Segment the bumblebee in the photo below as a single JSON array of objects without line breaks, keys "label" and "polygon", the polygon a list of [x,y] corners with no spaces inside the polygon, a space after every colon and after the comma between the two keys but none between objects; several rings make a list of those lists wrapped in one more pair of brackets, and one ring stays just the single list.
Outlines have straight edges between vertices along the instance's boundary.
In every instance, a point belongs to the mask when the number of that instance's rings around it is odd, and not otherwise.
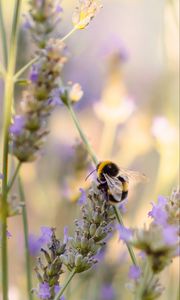
[{"label": "bumblebee", "polygon": [[108,161],[103,161],[98,164],[96,168],[97,174],[97,179],[99,183],[98,188],[105,193],[109,202],[113,204],[117,204],[123,201],[127,198],[128,194],[129,182],[129,178],[131,181],[131,179],[137,182],[138,181],[145,181],[148,179],[145,175],[135,171],[128,170],[121,168],[119,168],[116,164],[111,161],[106,160]]}]

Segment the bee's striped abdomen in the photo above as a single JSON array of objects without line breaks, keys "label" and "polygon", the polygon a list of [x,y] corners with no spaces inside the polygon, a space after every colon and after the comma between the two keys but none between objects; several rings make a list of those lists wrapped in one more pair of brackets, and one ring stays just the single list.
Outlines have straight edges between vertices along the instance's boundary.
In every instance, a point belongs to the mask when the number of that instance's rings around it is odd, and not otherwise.
[{"label": "bee's striped abdomen", "polygon": [[123,191],[122,192],[121,202],[122,201],[127,198],[128,194],[128,183],[123,177],[119,176],[118,175],[118,179],[122,182]]}]

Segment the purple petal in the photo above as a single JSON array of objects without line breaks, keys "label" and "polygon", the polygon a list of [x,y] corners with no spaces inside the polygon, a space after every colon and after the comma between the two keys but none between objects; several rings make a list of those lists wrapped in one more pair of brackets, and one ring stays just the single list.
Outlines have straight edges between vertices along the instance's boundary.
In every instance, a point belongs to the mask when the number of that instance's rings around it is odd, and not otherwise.
[{"label": "purple petal", "polygon": [[45,244],[47,244],[51,242],[51,238],[53,233],[51,228],[44,226],[42,227],[41,228],[41,233],[42,233],[39,239],[41,241],[42,245]]},{"label": "purple petal", "polygon": [[64,242],[63,240],[64,244],[67,244],[69,236],[68,238],[68,228],[66,225],[64,228]]},{"label": "purple petal", "polygon": [[41,226],[41,235],[42,236],[38,237],[34,235],[33,234],[29,235],[29,250],[31,255],[33,256],[37,256],[39,253],[42,247],[46,245],[51,242],[52,233],[52,229],[48,227],[43,226],[42,228]]},{"label": "purple petal", "polygon": [[41,243],[39,240],[40,239],[35,236],[36,235],[31,234],[28,239],[29,251],[32,256],[37,256],[39,253],[41,249],[42,244]]},{"label": "purple petal", "polygon": [[39,288],[38,295],[40,298],[41,299],[47,299],[51,298],[50,288],[48,283],[46,282],[44,283],[40,283]]},{"label": "purple petal", "polygon": [[129,58],[129,53],[125,45],[119,37],[115,36],[110,36],[112,37],[109,37],[106,43],[105,43],[103,48],[101,52],[102,54],[102,56],[107,57],[113,55],[117,55],[119,58],[121,62],[126,62]]},{"label": "purple petal", "polygon": [[25,117],[20,115],[18,115],[14,117],[14,122],[10,127],[10,133],[14,134],[15,135],[19,135],[21,134],[23,129],[24,129],[25,123]]},{"label": "purple petal", "polygon": [[80,188],[79,190],[81,193],[81,195],[78,201],[78,204],[81,205],[85,204],[86,202],[86,193],[84,189]]},{"label": "purple petal", "polygon": [[59,89],[54,89],[51,94],[50,101],[52,105],[53,103],[53,106],[60,105],[61,105],[60,96]]},{"label": "purple petal", "polygon": [[101,289],[101,298],[99,299],[106,300],[111,300],[115,299],[115,293],[114,289],[110,283],[106,284],[104,284]]},{"label": "purple petal", "polygon": [[[62,288],[58,285],[55,285],[54,288],[55,296],[61,289]],[[64,296],[60,296],[62,297],[58,300],[65,300],[65,297]]]},{"label": "purple petal", "polygon": [[169,245],[174,245],[176,244],[178,240],[178,236],[177,232],[178,232],[177,228],[173,226],[169,226],[163,229],[163,235],[165,243],[167,243]]},{"label": "purple petal", "polygon": [[4,177],[2,173],[0,173],[0,180],[3,180]]},{"label": "purple petal", "polygon": [[136,265],[132,265],[131,267],[130,265],[129,274],[128,272],[128,277],[131,279],[136,280],[140,277],[142,273],[141,269],[137,266]]},{"label": "purple petal", "polygon": [[153,208],[152,209],[148,214],[148,216],[153,218],[155,224],[163,225],[163,226],[167,224],[167,220],[168,216],[166,209],[167,199],[161,196],[159,196],[158,201],[155,205],[155,203],[152,203]]},{"label": "purple petal", "polygon": [[39,75],[39,71],[36,65],[33,65],[31,69],[30,76],[30,80],[33,82],[37,82]]},{"label": "purple petal", "polygon": [[119,206],[119,210],[120,210],[122,214],[126,213],[127,209],[126,208],[127,203],[127,199],[126,199],[120,203]]},{"label": "purple petal", "polygon": [[132,237],[132,230],[129,229],[121,225],[117,225],[117,228],[119,232],[120,238],[122,240],[125,242],[131,241],[130,240]]},{"label": "purple petal", "polygon": [[6,232],[7,238],[11,238],[12,237],[11,233],[7,230]]},{"label": "purple petal", "polygon": [[146,259],[147,255],[146,256],[145,252],[142,251],[138,253],[139,257],[141,257],[142,260]]},{"label": "purple petal", "polygon": [[62,13],[63,12],[63,8],[61,7],[62,6],[58,4],[56,7],[56,12],[58,13]]}]

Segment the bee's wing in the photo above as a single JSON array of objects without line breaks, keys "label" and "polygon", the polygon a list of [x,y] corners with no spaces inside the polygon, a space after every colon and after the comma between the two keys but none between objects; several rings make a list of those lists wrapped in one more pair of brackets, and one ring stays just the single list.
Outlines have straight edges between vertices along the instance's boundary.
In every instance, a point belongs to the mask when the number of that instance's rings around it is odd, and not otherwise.
[{"label": "bee's wing", "polygon": [[135,183],[144,182],[144,183],[148,181],[148,177],[144,174],[139,172],[126,169],[120,168],[120,176],[125,177],[126,177]]},{"label": "bee's wing", "polygon": [[111,177],[106,174],[104,174],[104,176],[105,178],[110,192],[113,196],[115,200],[119,202],[121,201],[122,193],[123,188],[122,185],[121,181],[116,177]]}]

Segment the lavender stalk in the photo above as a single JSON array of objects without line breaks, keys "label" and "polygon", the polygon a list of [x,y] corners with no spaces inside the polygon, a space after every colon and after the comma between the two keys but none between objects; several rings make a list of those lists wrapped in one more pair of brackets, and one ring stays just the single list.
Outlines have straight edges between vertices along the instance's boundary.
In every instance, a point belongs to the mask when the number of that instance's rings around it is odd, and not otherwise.
[{"label": "lavender stalk", "polygon": [[2,4],[2,0],[0,2],[0,31],[2,39],[2,44],[3,58],[5,67],[7,67],[8,59],[7,43],[6,38],[6,33],[4,23],[3,17]]},{"label": "lavender stalk", "polygon": [[28,224],[26,207],[25,196],[23,188],[23,185],[19,174],[18,180],[19,192],[22,208],[22,215],[23,225],[24,235],[25,253],[26,268],[27,282],[27,292],[29,300],[33,300],[33,296],[31,292],[32,288],[32,277],[30,259],[29,252],[28,233]]},{"label": "lavender stalk", "polygon": [[4,100],[5,106],[4,111],[3,134],[3,172],[2,195],[2,252],[1,258],[2,260],[2,282],[3,296],[3,300],[8,300],[8,268],[7,245],[7,233],[6,235],[7,227],[7,189],[8,167],[8,162],[9,128],[11,120],[11,113],[12,103],[14,88],[14,83],[13,79],[15,68],[16,61],[17,43],[19,23],[21,5],[21,1],[17,0],[15,4],[15,10],[13,19],[13,23],[11,37],[9,55],[7,71],[5,79],[5,93]]},{"label": "lavender stalk", "polygon": [[18,162],[17,166],[16,167],[13,175],[8,185],[7,189],[7,193],[10,191],[13,185],[18,174],[21,167],[21,162]]}]

